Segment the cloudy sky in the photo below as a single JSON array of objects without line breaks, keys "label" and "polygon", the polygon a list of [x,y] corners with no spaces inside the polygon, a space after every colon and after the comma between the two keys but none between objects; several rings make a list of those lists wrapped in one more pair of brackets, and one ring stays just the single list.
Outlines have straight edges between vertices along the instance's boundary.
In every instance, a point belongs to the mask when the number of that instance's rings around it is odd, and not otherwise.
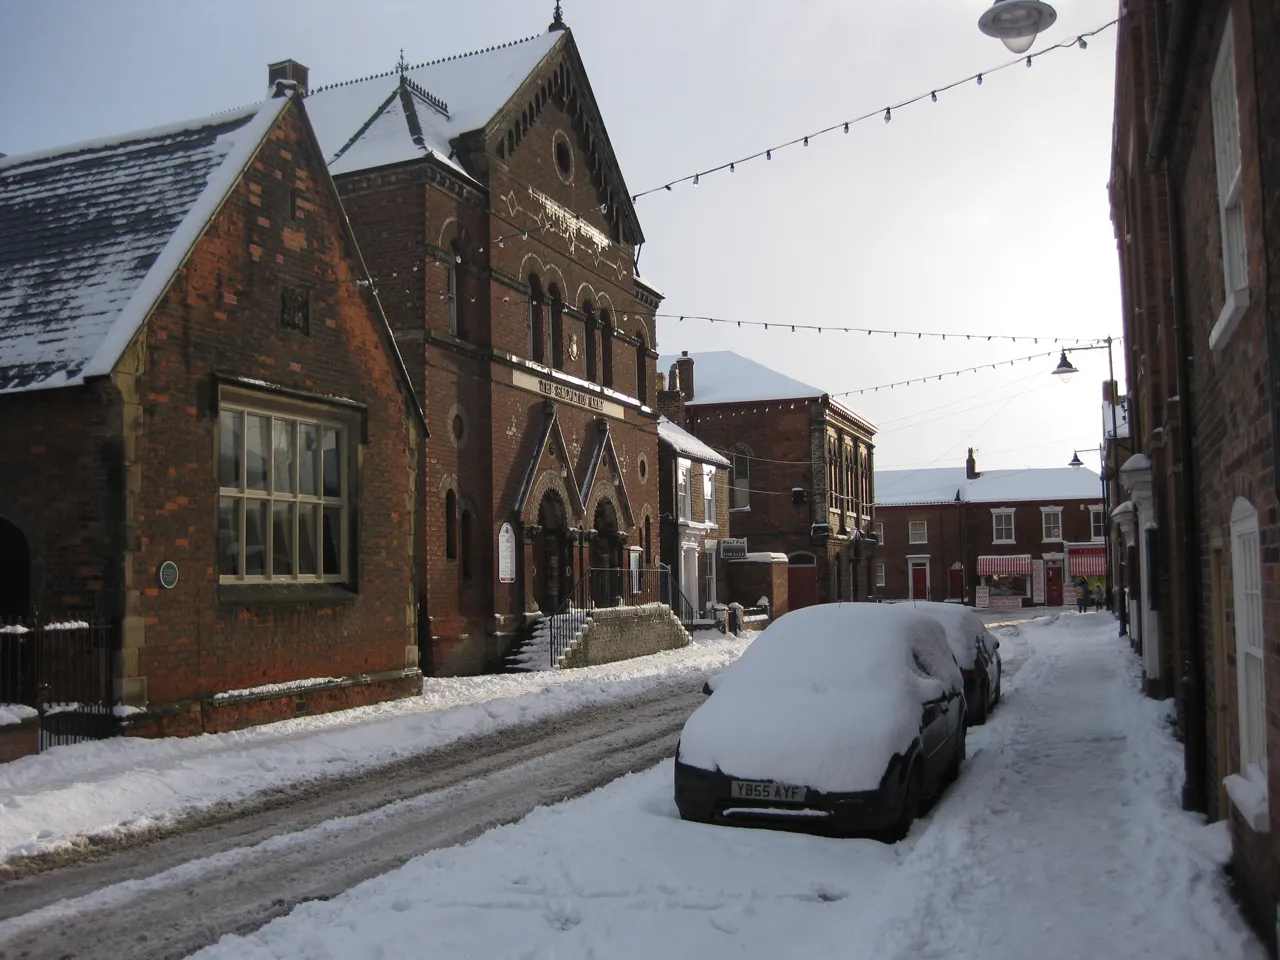
[{"label": "cloudy sky", "polygon": [[[662,353],[730,348],[834,393],[1004,360],[1004,368],[846,398],[879,423],[878,467],[954,466],[974,445],[981,467],[1058,466],[1100,440],[1100,383],[1106,378],[1106,351],[1075,354],[1081,373],[1065,385],[1049,375],[1056,358],[1010,364],[1006,361],[1054,348],[1045,338],[1106,336],[1120,331],[1117,261],[1107,205],[1114,57],[1113,28],[1079,48],[1064,49],[895,112],[889,124],[878,117],[726,172],[641,199],[636,205],[646,234],[639,270],[667,294],[664,311],[784,324],[767,330],[669,319],[658,326]],[[564,14],[577,39],[629,188],[634,193],[912,97],[1013,58],[975,28],[984,0],[644,0],[566,0]],[[479,0],[473,3],[311,0],[305,3],[48,0],[38,4],[6,1],[0,7],[0,149],[10,154],[210,113],[262,98],[268,62],[291,57],[308,64],[314,86],[392,69],[402,45],[410,63],[468,51],[545,31],[554,5],[546,0]],[[789,332],[789,322],[1041,338],[1039,344]],[[1059,0],[1058,21],[1031,51],[1100,26],[1116,16],[1115,0]]]}]

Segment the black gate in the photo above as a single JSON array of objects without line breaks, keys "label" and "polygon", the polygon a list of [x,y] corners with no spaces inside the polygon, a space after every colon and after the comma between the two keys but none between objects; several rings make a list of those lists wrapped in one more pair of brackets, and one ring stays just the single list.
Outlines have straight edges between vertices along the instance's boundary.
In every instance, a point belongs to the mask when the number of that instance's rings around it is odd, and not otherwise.
[{"label": "black gate", "polygon": [[115,706],[113,667],[120,635],[115,623],[68,619],[42,622],[38,619],[0,623],[0,703],[14,703],[36,708],[40,718],[39,749],[110,737],[120,732]]}]

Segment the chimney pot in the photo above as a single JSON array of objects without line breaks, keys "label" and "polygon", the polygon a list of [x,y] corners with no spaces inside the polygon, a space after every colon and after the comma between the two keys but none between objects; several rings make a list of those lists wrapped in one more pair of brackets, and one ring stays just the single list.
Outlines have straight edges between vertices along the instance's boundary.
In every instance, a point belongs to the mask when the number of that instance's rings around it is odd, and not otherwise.
[{"label": "chimney pot", "polygon": [[976,462],[974,454],[974,448],[968,448],[968,455],[966,461],[966,477],[971,480],[979,478],[981,475],[976,468]]},{"label": "chimney pot", "polygon": [[309,71],[306,66],[292,59],[287,59],[268,65],[268,89],[274,90],[276,82],[281,80],[291,82],[297,85],[305,95],[308,88]]}]

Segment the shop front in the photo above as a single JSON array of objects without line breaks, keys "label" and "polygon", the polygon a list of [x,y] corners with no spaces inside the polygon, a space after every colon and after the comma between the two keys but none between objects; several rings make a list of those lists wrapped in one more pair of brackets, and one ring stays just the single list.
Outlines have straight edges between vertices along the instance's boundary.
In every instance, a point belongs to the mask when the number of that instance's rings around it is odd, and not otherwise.
[{"label": "shop front", "polygon": [[1004,609],[1018,609],[1030,602],[1033,595],[1033,574],[1032,559],[1029,554],[1015,555],[978,556],[977,561],[977,573],[980,582],[975,591],[975,605],[979,608],[999,610]]}]

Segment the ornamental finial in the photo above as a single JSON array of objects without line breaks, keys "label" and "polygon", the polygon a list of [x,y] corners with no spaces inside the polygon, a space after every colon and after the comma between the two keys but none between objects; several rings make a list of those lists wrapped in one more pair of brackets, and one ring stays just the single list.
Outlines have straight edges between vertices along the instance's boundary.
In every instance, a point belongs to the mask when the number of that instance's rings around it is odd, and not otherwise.
[{"label": "ornamental finial", "polygon": [[403,48],[400,48],[400,55],[395,67],[397,73],[403,75],[407,70],[409,66],[404,56],[404,52]]},{"label": "ornamental finial", "polygon": [[560,2],[557,0],[554,11],[553,20],[548,28],[549,32],[560,31],[566,30],[567,26],[564,22]]}]

